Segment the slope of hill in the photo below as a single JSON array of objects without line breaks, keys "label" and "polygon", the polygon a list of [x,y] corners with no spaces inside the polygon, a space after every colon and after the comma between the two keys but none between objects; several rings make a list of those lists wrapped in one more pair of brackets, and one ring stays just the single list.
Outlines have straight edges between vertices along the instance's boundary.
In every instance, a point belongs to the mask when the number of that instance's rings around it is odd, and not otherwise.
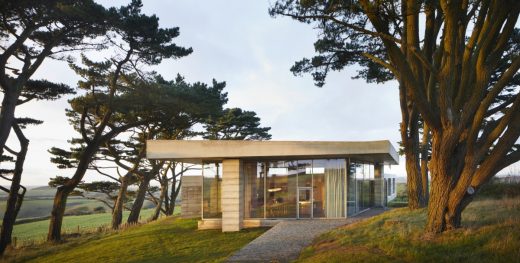
[{"label": "slope of hill", "polygon": [[14,251],[7,251],[7,261],[18,262],[101,262],[105,263],[116,262],[222,262],[234,252],[264,232],[265,228],[248,229],[238,232],[224,233],[218,230],[197,231],[197,221],[192,219],[179,219],[175,217],[167,217],[154,222],[110,234],[93,234],[70,240],[66,243],[54,245],[42,245],[30,247]]},{"label": "slope of hill", "polygon": [[425,240],[422,233],[426,220],[426,209],[411,211],[406,208],[393,209],[369,220],[334,230],[317,238],[312,245],[303,251],[298,262],[465,262],[520,262],[520,197],[510,197],[501,199],[480,199],[471,203],[463,213],[463,228],[446,232],[431,240]]}]

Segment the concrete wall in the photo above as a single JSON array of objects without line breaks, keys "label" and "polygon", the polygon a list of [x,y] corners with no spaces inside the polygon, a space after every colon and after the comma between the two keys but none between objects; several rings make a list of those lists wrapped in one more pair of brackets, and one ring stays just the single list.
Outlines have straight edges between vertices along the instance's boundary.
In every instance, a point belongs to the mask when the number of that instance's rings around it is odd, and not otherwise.
[{"label": "concrete wall", "polygon": [[181,180],[182,180],[181,191],[181,200],[182,198],[181,207],[181,218],[200,218],[202,213],[201,209],[202,191],[202,176],[183,176]]},{"label": "concrete wall", "polygon": [[244,193],[243,184],[244,176],[242,160],[237,159],[227,159],[222,162],[223,167],[222,188],[222,232],[238,231],[243,228]]}]

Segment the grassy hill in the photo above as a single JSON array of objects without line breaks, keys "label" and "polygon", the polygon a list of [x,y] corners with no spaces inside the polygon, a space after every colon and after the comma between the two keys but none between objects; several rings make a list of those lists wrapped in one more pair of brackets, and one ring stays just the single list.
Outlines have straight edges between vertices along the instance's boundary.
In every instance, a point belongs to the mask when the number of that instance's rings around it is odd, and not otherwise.
[{"label": "grassy hill", "polygon": [[[101,226],[109,225],[111,221],[111,213],[100,213],[98,214],[76,216],[65,216],[63,222],[62,231],[65,233],[77,233],[79,228],[79,232],[89,232]],[[13,237],[16,237],[18,244],[23,244],[30,241],[40,243],[45,240],[49,225],[49,220],[42,220],[34,222],[14,225]],[[146,209],[141,211],[140,215],[143,220],[149,219],[155,209]],[[128,217],[130,211],[124,211],[124,218]]]},{"label": "grassy hill", "polygon": [[[315,239],[312,245],[303,250],[297,262],[481,262],[520,262],[520,191],[517,185],[491,185],[480,193],[479,198],[470,204],[463,214],[463,228],[446,232],[432,239],[424,239],[423,231],[426,220],[426,209],[410,211],[406,208],[396,208],[364,221],[328,232]],[[90,232],[76,237],[69,235],[66,242],[61,244],[28,244],[21,248],[9,251],[5,260],[16,262],[153,262],[222,262],[231,254],[265,231],[265,229],[252,229],[234,233],[223,233],[219,230],[197,231],[197,220],[186,220],[169,217],[148,224],[132,227],[123,231],[104,233]],[[96,222],[105,224],[109,222],[109,214],[65,217],[65,229],[72,233],[77,232],[77,225],[96,227]],[[40,230],[44,236],[48,222],[15,225],[15,234],[22,238],[25,234],[29,236]],[[149,210],[142,215],[145,220],[147,214]],[[501,192],[494,191],[500,186]]]},{"label": "grassy hill", "polygon": [[303,251],[298,262],[465,262],[520,262],[520,197],[510,197],[501,199],[482,199],[472,202],[463,213],[463,228],[444,233],[432,240],[424,240],[422,233],[426,220],[426,209],[411,212],[406,208],[397,208],[365,221],[334,230],[317,238],[312,245]]},{"label": "grassy hill", "polygon": [[248,229],[239,232],[223,233],[219,230],[197,231],[197,220],[181,219],[173,217],[167,217],[151,223],[110,234],[93,234],[70,240],[65,244],[32,246],[16,251],[8,251],[6,261],[19,262],[93,262],[97,263],[124,262],[223,262],[227,257],[264,232],[265,228]]}]

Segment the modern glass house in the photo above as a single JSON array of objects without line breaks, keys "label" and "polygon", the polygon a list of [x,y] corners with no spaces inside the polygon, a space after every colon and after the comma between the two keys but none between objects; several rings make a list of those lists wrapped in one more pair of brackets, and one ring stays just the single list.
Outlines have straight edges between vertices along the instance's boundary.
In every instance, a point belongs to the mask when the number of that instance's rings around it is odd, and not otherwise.
[{"label": "modern glass house", "polygon": [[224,231],[237,231],[245,227],[253,227],[272,224],[282,219],[311,219],[344,218],[355,215],[372,207],[384,207],[388,198],[395,187],[387,183],[396,181],[385,179],[384,165],[398,164],[398,155],[389,141],[354,142],[284,141],[166,141],[147,141],[147,157],[151,159],[166,159],[201,164],[202,176],[184,176],[182,188],[182,215],[200,217],[199,228],[204,229],[220,228]]}]

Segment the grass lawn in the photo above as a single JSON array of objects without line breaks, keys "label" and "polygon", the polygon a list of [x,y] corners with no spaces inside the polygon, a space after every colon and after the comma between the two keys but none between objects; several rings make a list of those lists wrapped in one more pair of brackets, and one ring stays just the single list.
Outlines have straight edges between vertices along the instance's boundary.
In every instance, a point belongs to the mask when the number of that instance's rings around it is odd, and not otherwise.
[{"label": "grass lawn", "polygon": [[264,232],[266,228],[247,229],[237,232],[223,233],[219,230],[211,230],[197,231],[197,220],[191,219],[181,219],[174,217],[167,217],[151,223],[127,229],[123,231],[110,234],[92,234],[78,238],[74,238],[63,244],[53,245],[46,244],[9,251],[7,261],[18,262],[94,262],[98,263],[121,262],[221,262],[236,251]]},{"label": "grass lawn", "polygon": [[365,221],[334,230],[318,237],[313,244],[305,249],[300,256],[298,262],[474,262],[520,262],[520,197],[512,198],[479,200],[473,201],[463,213],[463,224],[464,228],[446,232],[431,240],[424,240],[422,233],[426,220],[426,208],[412,212],[405,208],[397,208]]},{"label": "grass lawn", "polygon": [[[77,232],[78,226],[79,226],[80,231],[88,231],[104,225],[109,225],[111,221],[112,215],[111,213],[99,213],[101,214],[96,214],[76,216],[65,216],[64,219],[62,228],[64,233]],[[14,225],[13,237],[16,237],[19,244],[28,241],[28,240],[41,241],[45,240],[48,230],[49,224],[49,220],[43,220],[34,222]],[[154,210],[155,209],[143,209],[140,214],[143,220],[144,220],[150,217]],[[129,215],[129,211],[124,211],[124,219]]]}]

